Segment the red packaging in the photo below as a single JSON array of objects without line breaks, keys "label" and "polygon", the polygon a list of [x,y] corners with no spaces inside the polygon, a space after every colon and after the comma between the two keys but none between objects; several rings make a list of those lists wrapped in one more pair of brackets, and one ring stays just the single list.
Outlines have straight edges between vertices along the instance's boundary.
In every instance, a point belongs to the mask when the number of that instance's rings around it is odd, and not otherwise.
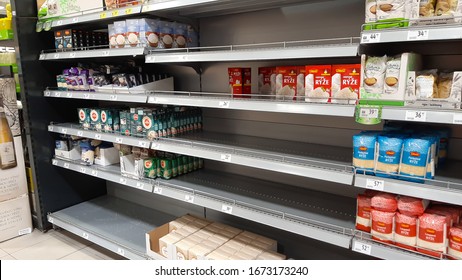
[{"label": "red packaging", "polygon": [[277,75],[276,78],[276,98],[283,100],[296,100],[297,92],[297,84],[298,66],[293,66],[291,67],[277,67],[276,70]]},{"label": "red packaging", "polygon": [[440,257],[442,253],[446,253],[447,237],[447,229],[448,217],[432,214],[425,213],[419,217],[419,222],[417,244],[417,251],[436,257]]},{"label": "red packaging", "polygon": [[450,230],[449,234],[448,255],[453,259],[455,259],[462,260],[462,228],[460,227],[452,227]]},{"label": "red packaging", "polygon": [[333,98],[331,103],[351,104],[355,104],[360,95],[360,84],[361,64],[345,64],[343,65],[332,65],[332,72],[331,95]]},{"label": "red packaging", "polygon": [[380,193],[371,198],[371,207],[374,209],[386,212],[396,212],[397,208],[398,208],[396,195],[387,193]]},{"label": "red packaging", "polygon": [[391,244],[393,244],[393,229],[395,213],[387,212],[380,211],[372,209],[371,212],[371,221],[372,219],[371,231],[372,239]]},{"label": "red packaging", "polygon": [[458,224],[460,221],[460,211],[459,207],[451,205],[437,204],[439,205],[432,205],[430,209],[439,211],[443,211],[451,213],[453,222],[453,224]]},{"label": "red packaging", "polygon": [[423,214],[428,205],[428,201],[427,201],[417,198],[403,196],[398,199],[398,209],[400,213],[409,216],[419,216]]},{"label": "red packaging", "polygon": [[271,78],[275,73],[276,68],[272,67],[261,67],[259,68],[258,69],[258,91],[260,95],[264,95],[261,97],[266,98],[275,95],[273,88]]},{"label": "red packaging", "polygon": [[243,82],[244,80],[243,87],[243,97],[245,97],[250,98],[251,90],[251,68],[244,68],[242,69],[243,75]]},{"label": "red packaging", "polygon": [[229,81],[229,85],[230,91],[234,97],[242,97],[243,91],[243,69],[241,68],[228,68]]},{"label": "red packaging", "polygon": [[316,65],[314,66],[306,66],[305,92],[305,100],[308,102],[321,102],[325,103],[327,102],[331,102],[331,83],[332,65]]},{"label": "red packaging", "polygon": [[299,101],[303,101],[305,94],[305,86],[306,72],[306,68],[305,66],[301,66],[298,68],[297,85],[297,97],[300,97],[296,99]]},{"label": "red packaging", "polygon": [[371,197],[364,195],[359,194],[357,197],[357,212],[356,225],[356,229],[361,230],[366,232],[370,232],[371,230],[371,223],[370,219],[371,217]]},{"label": "red packaging", "polygon": [[415,217],[404,215],[405,214],[396,213],[395,220],[395,244],[400,247],[411,250],[415,250],[417,239],[417,218]]}]

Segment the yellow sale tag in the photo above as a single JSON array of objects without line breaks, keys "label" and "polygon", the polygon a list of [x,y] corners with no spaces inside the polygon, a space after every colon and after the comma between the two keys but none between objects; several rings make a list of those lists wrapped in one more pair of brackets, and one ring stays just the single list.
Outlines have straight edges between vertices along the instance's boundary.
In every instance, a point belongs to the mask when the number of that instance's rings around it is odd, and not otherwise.
[{"label": "yellow sale tag", "polygon": [[115,17],[119,15],[119,11],[118,10],[114,10],[113,12],[112,10],[112,16]]},{"label": "yellow sale tag", "polygon": [[132,14],[133,10],[132,12],[132,8],[129,8],[125,10],[125,14],[127,15]]},{"label": "yellow sale tag", "polygon": [[107,14],[105,13],[101,13],[100,15],[100,19],[104,19],[107,18]]}]

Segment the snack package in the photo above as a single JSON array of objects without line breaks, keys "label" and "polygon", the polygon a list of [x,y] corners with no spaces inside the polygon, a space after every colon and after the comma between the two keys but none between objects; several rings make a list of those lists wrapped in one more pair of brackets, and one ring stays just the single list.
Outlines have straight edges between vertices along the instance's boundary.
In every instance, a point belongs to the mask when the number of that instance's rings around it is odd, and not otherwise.
[{"label": "snack package", "polygon": [[420,0],[419,7],[419,16],[422,17],[430,17],[434,16],[435,12],[435,8],[436,0]]},{"label": "snack package", "polygon": [[146,46],[155,48],[159,47],[159,28],[160,28],[159,24],[160,20],[151,19],[143,18],[145,19],[140,19],[140,41],[143,46]]},{"label": "snack package", "polygon": [[445,16],[454,15],[454,13],[458,10],[459,0],[437,0],[436,2],[435,11],[435,15],[438,16]]},{"label": "snack package", "polygon": [[436,68],[432,70],[425,71],[421,71],[417,72],[416,81],[416,93],[417,99],[423,99],[438,98],[438,92],[437,79],[438,77]]},{"label": "snack package", "polygon": [[377,20],[380,21],[387,21],[385,22],[394,21],[400,21],[405,19],[406,13],[406,4],[407,0],[377,0]]},{"label": "snack package", "polygon": [[366,0],[365,11],[365,23],[372,23],[377,21],[377,0]]},{"label": "snack package", "polygon": [[399,81],[401,65],[401,56],[397,56],[395,57],[389,57],[387,61],[386,67],[384,89],[384,94],[393,95],[393,94],[397,94],[399,86]]},{"label": "snack package", "polygon": [[438,84],[437,86],[438,98],[442,99],[446,99],[450,97],[451,93],[452,85],[453,83],[454,73],[440,73],[438,77]]}]

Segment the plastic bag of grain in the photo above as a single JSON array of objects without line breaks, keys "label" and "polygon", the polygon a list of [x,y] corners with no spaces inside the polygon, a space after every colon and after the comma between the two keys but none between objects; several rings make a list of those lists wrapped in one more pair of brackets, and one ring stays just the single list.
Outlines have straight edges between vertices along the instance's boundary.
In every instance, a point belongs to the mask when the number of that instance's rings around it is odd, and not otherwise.
[{"label": "plastic bag of grain", "polygon": [[453,227],[450,229],[449,236],[448,253],[449,257],[454,259],[461,260],[462,260],[462,226],[456,226],[458,227]]},{"label": "plastic bag of grain", "polygon": [[401,179],[408,181],[423,183],[425,181],[423,180],[427,175],[427,165],[431,156],[431,142],[427,140],[423,139],[413,138],[409,138],[404,141],[402,158],[401,162],[399,166],[399,175],[405,175]]},{"label": "plastic bag of grain", "polygon": [[372,219],[371,228],[371,234],[373,239],[383,242],[393,244],[394,238],[394,222],[395,212],[387,212],[371,209],[371,221]]},{"label": "plastic bag of grain", "polygon": [[397,196],[393,194],[387,193],[380,193],[371,198],[371,208],[377,210],[387,212],[391,212],[395,213],[398,208],[397,201]]},{"label": "plastic bag of grain", "polygon": [[398,174],[402,151],[403,142],[403,138],[399,136],[378,136],[378,145],[377,149],[378,153],[377,159],[375,165],[375,170],[376,176],[385,177],[389,177],[394,178]]},{"label": "plastic bag of grain", "polygon": [[364,170],[367,175],[373,175],[374,166],[375,162],[375,155],[377,139],[377,132],[364,132],[353,136],[353,166],[359,169]]},{"label": "plastic bag of grain", "polygon": [[357,208],[356,225],[356,229],[361,230],[366,232],[370,232],[371,230],[371,197],[366,195],[359,194],[357,197]]},{"label": "plastic bag of grain", "polygon": [[405,215],[400,213],[396,213],[395,220],[395,232],[394,239],[397,246],[411,250],[415,250],[415,248],[417,241],[417,217]]},{"label": "plastic bag of grain", "polygon": [[426,213],[435,214],[448,217],[448,221],[449,221],[448,227],[450,227],[454,225],[454,224],[458,224],[459,217],[459,213],[458,209],[452,209],[448,206],[442,205],[433,205],[428,210],[427,208]]},{"label": "plastic bag of grain", "polygon": [[440,257],[442,253],[446,253],[447,243],[447,224],[451,221],[448,221],[447,217],[428,213],[424,213],[423,215],[419,217],[418,222],[419,222],[417,238],[417,251],[436,257]]},{"label": "plastic bag of grain", "polygon": [[401,196],[398,200],[398,204],[397,204],[399,212],[404,215],[408,216],[412,216],[416,217],[422,215],[425,211],[429,205],[429,201],[418,198],[411,197],[405,196]]},{"label": "plastic bag of grain", "polygon": [[432,205],[430,208],[433,210],[443,211],[450,212],[452,215],[452,219],[453,225],[459,224],[460,222],[461,209],[460,206],[443,204],[435,204],[437,205]]}]

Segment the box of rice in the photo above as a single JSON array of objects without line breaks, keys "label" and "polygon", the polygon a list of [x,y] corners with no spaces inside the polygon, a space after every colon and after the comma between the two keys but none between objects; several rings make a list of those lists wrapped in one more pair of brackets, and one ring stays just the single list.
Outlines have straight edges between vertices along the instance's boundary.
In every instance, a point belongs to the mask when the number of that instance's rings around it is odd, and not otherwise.
[{"label": "box of rice", "polygon": [[432,214],[425,213],[417,219],[419,222],[417,238],[417,251],[432,256],[437,257],[441,257],[441,253],[442,254],[446,253],[447,243],[447,226],[448,222],[449,222],[445,216],[443,216]]},{"label": "box of rice", "polygon": [[449,258],[460,260],[462,260],[462,226],[457,226],[459,227],[452,227],[450,230],[449,235],[448,254]]},{"label": "box of rice", "polygon": [[371,201],[371,205],[372,209],[373,209],[386,212],[391,212],[395,213],[398,208],[397,202],[397,198],[395,194],[385,193],[380,193],[372,197]]},{"label": "box of rice", "polygon": [[377,210],[371,209],[371,218],[372,222],[371,229],[371,234],[373,239],[379,241],[391,244],[395,243],[394,242],[394,224],[395,212],[385,212]]},{"label": "box of rice", "polygon": [[398,136],[378,136],[378,155],[375,166],[375,170],[376,176],[385,177],[395,178],[398,174],[400,161],[402,152],[403,142],[403,138]]},{"label": "box of rice", "polygon": [[373,175],[374,166],[375,162],[375,154],[377,142],[377,133],[361,133],[353,136],[353,166],[358,169],[359,173],[365,172],[365,174],[369,175]]},{"label": "box of rice", "polygon": [[400,213],[405,215],[408,216],[415,216],[415,217],[419,216],[423,214],[427,208],[429,204],[429,201],[418,198],[403,196],[401,196],[398,200],[398,209]]},{"label": "box of rice", "polygon": [[366,195],[359,194],[357,197],[357,208],[356,225],[356,229],[361,230],[366,232],[370,232],[371,230],[371,197]]},{"label": "box of rice", "polygon": [[412,216],[408,216],[400,213],[396,213],[395,220],[395,234],[394,236],[395,244],[400,247],[411,250],[415,250],[415,248],[417,241],[417,218]]},{"label": "box of rice", "polygon": [[407,181],[423,183],[427,175],[427,165],[429,161],[431,154],[431,142],[427,140],[414,138],[409,138],[404,141],[402,158],[401,162],[399,166],[399,174],[405,176],[400,178]]}]

